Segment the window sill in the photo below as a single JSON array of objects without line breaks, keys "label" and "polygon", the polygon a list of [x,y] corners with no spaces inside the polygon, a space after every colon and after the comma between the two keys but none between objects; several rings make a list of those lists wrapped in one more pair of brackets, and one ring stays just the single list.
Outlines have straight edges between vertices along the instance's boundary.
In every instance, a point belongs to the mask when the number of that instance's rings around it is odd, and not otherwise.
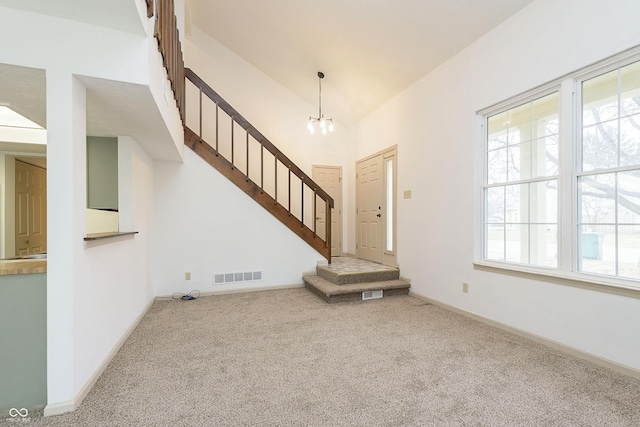
[{"label": "window sill", "polygon": [[134,235],[140,233],[137,231],[130,232],[112,232],[96,233],[92,233],[88,234],[84,237],[84,241],[93,241],[106,239],[115,238],[123,236]]},{"label": "window sill", "polygon": [[509,274],[541,280],[603,292],[627,296],[629,297],[640,298],[640,283],[636,286],[627,283],[623,280],[615,278],[603,278],[600,281],[600,276],[588,276],[584,274],[567,274],[552,270],[535,269],[524,266],[506,264],[487,261],[482,260],[473,262],[473,268],[494,271],[505,274]]}]

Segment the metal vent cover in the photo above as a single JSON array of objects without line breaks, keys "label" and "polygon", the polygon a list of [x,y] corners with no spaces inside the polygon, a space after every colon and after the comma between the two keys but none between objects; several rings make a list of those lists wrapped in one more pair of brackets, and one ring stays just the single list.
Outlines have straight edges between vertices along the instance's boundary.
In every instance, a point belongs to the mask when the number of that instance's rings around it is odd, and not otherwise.
[{"label": "metal vent cover", "polygon": [[383,297],[383,290],[375,290],[373,291],[363,291],[362,294],[362,300],[378,299]]},{"label": "metal vent cover", "polygon": [[216,285],[245,282],[260,281],[262,280],[262,271],[250,271],[246,272],[222,273],[215,273],[213,276],[213,284]]}]

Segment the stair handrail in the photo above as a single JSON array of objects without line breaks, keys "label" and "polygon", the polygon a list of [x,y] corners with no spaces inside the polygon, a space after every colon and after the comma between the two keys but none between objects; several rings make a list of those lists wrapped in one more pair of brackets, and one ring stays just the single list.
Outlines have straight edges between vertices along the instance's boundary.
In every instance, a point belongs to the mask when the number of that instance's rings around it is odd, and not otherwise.
[{"label": "stair handrail", "polygon": [[[215,105],[231,117],[233,122],[239,125],[261,145],[265,149],[271,153],[275,159],[284,165],[305,185],[314,192],[314,197],[316,196],[323,200],[326,205],[325,222],[325,247],[329,249],[327,259],[331,263],[331,210],[334,206],[334,199],[324,190],[310,177],[303,171],[267,138],[194,72],[188,68],[184,68],[184,77],[193,83],[200,93],[199,127],[198,132],[191,131],[202,140],[202,96],[203,94],[213,101]],[[313,218],[314,224],[313,231],[314,237],[316,232],[315,227],[316,216],[315,207],[315,199],[314,200],[314,213]],[[291,208],[290,204],[291,194],[291,188],[289,185],[289,211]],[[217,154],[218,151],[218,141],[216,140],[214,149]],[[233,168],[233,154],[230,162]],[[301,222],[304,227],[304,218],[301,218]],[[247,172],[246,180],[250,180]],[[261,169],[260,173],[262,177],[263,170]],[[276,189],[276,202],[277,200],[277,187]]]}]

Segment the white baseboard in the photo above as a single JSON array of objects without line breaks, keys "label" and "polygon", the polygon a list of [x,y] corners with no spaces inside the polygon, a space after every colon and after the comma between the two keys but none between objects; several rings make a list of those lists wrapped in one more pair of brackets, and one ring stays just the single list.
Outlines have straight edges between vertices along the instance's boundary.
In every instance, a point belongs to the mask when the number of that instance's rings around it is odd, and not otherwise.
[{"label": "white baseboard", "polygon": [[[279,285],[265,286],[261,287],[259,286],[243,287],[231,289],[218,290],[204,291],[200,291],[200,296],[213,296],[229,294],[254,292],[283,289],[302,288],[305,286],[304,283],[297,283],[299,284]],[[172,295],[165,295],[163,296],[157,296],[156,299],[173,299]]]},{"label": "white baseboard", "polygon": [[83,386],[72,401],[61,402],[47,405],[44,410],[44,416],[58,415],[64,413],[73,411],[78,408],[84,399],[88,394],[111,361],[148,311],[152,305],[155,299],[151,299],[146,306],[116,343],[110,352],[87,382]]},{"label": "white baseboard", "polygon": [[57,415],[72,411],[76,409],[74,401],[65,401],[67,402],[62,402],[51,404],[46,405],[44,409],[44,417],[48,416]]},{"label": "white baseboard", "polygon": [[616,362],[570,346],[508,325],[494,320],[442,302],[419,294],[409,290],[409,295],[413,296],[441,307],[458,313],[473,319],[514,334],[563,352],[573,356],[590,362],[603,367],[611,369],[619,373],[638,379],[640,379],[640,370]]},{"label": "white baseboard", "polygon": [[200,296],[211,296],[228,294],[241,293],[255,292],[273,290],[285,289],[300,288],[304,288],[304,282],[299,284],[282,285],[278,285],[259,287],[249,287],[233,289],[215,291],[211,291],[201,292]]}]

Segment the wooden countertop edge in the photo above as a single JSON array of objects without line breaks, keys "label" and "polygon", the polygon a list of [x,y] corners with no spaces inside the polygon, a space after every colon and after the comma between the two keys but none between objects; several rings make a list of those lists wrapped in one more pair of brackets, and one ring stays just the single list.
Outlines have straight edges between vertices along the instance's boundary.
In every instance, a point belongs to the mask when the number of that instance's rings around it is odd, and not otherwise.
[{"label": "wooden countertop edge", "polygon": [[0,260],[0,276],[9,275],[19,275],[28,274],[47,273],[47,259],[37,259],[35,260]]}]

